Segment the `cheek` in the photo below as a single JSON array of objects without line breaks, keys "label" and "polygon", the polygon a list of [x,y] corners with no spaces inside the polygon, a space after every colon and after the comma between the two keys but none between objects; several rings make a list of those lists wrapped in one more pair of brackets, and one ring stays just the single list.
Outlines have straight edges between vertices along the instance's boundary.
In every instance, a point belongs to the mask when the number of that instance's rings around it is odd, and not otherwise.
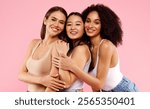
[{"label": "cheek", "polygon": [[98,33],[99,31],[100,33],[101,28],[99,25],[97,28]]},{"label": "cheek", "polygon": [[65,25],[61,25],[61,26],[64,30]]},{"label": "cheek", "polygon": [[88,25],[86,22],[84,26],[86,27],[84,28],[88,27]]},{"label": "cheek", "polygon": [[66,29],[67,35],[69,32],[70,28],[68,27],[66,27]]},{"label": "cheek", "polygon": [[80,31],[82,35],[84,33],[84,29],[86,28],[82,28]]},{"label": "cheek", "polygon": [[89,25],[85,25],[84,30],[85,28],[85,30],[89,28]]}]

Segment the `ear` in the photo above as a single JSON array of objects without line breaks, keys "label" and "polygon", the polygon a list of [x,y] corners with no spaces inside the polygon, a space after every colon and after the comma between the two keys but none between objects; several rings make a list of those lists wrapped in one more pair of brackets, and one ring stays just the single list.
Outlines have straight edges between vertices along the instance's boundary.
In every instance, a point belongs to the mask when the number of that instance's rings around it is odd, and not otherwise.
[{"label": "ear", "polygon": [[47,20],[45,16],[43,21],[44,25],[46,25],[47,24]]}]

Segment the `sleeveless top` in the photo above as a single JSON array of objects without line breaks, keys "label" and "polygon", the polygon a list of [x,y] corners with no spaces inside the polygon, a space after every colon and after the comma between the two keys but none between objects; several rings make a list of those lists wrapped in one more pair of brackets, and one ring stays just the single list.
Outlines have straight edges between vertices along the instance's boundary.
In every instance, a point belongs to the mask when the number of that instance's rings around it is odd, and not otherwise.
[{"label": "sleeveless top", "polygon": [[[71,86],[70,88],[69,86],[69,88],[64,91],[66,92],[75,92],[79,90],[79,89],[83,89],[83,81],[79,79],[77,79]],[[90,66],[91,60],[91,56],[90,56],[83,69],[84,72],[88,73],[89,68]]]},{"label": "sleeveless top", "polygon": [[[47,75],[50,73],[51,65],[50,67],[51,63],[50,58],[51,58],[50,54],[51,48],[43,55],[45,56],[43,56],[39,59],[33,59],[33,55],[35,51],[39,46],[41,42],[40,40],[37,44],[33,49],[31,54],[26,63],[26,66],[28,70],[28,74],[29,73],[36,76]],[[38,90],[36,91],[41,91],[45,90],[45,86],[43,86],[39,84],[28,84],[28,90],[30,91],[34,91]],[[34,89],[36,90],[33,90]]]},{"label": "sleeveless top", "polygon": [[[108,71],[105,83],[103,89],[104,90],[106,90],[107,91],[112,89],[116,87],[122,79],[123,77],[122,72],[121,74],[120,69],[119,58],[118,61],[116,65],[116,66],[113,67],[108,69]],[[98,69],[99,54],[99,48],[98,46],[97,55],[96,64],[93,70],[89,72],[91,73],[90,74],[94,76],[95,77],[96,77]],[[99,42],[99,46],[100,46],[105,39],[102,39],[100,43]]]}]

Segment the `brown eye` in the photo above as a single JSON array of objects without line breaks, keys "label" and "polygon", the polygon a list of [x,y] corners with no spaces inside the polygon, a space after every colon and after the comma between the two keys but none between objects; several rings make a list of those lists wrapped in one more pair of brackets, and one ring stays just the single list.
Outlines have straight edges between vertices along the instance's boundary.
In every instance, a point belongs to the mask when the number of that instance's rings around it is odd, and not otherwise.
[{"label": "brown eye", "polygon": [[50,20],[55,21],[57,20],[53,18]]},{"label": "brown eye", "polygon": [[88,23],[91,21],[88,19],[87,18],[85,22]]},{"label": "brown eye", "polygon": [[95,22],[95,24],[100,24],[100,22]]},{"label": "brown eye", "polygon": [[71,26],[71,23],[67,23],[66,26]]},{"label": "brown eye", "polygon": [[64,24],[64,22],[62,21],[59,22],[62,24]]},{"label": "brown eye", "polygon": [[82,24],[78,23],[75,25],[79,26]]}]

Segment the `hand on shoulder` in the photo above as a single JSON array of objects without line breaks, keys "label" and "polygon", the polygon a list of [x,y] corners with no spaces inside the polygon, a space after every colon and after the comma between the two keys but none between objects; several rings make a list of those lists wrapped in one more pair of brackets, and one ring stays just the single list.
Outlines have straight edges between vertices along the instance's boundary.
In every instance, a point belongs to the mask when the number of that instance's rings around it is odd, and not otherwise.
[{"label": "hand on shoulder", "polygon": [[57,41],[56,42],[55,46],[58,53],[61,54],[65,54],[66,55],[69,49],[69,43],[64,42],[66,41],[59,40]]}]

